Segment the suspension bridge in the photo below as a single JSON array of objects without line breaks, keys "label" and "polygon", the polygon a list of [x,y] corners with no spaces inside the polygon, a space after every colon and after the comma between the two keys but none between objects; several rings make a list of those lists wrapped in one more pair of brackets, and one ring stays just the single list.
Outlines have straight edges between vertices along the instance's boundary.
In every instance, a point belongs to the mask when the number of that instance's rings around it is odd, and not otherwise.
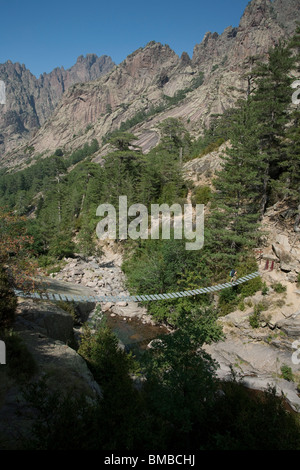
[{"label": "suspension bridge", "polygon": [[124,295],[120,296],[116,295],[78,295],[67,293],[56,293],[44,291],[45,292],[34,292],[28,293],[21,290],[15,290],[15,294],[19,297],[26,298],[31,298],[43,300],[58,301],[83,302],[101,303],[106,302],[118,302],[122,301],[131,302],[143,302],[165,300],[171,300],[186,297],[217,292],[227,288],[237,286],[255,278],[260,276],[260,273],[257,271],[233,281],[213,286],[178,292],[159,294],[131,295]]}]

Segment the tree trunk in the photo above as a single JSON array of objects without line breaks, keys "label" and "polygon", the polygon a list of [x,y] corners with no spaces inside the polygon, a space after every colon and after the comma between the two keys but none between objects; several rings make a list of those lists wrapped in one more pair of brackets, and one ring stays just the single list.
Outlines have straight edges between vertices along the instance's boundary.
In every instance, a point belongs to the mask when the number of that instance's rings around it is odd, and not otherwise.
[{"label": "tree trunk", "polygon": [[300,232],[300,226],[299,228],[300,222],[300,204],[298,207],[298,214],[297,214],[294,226],[294,231],[296,232]]},{"label": "tree trunk", "polygon": [[268,189],[269,171],[269,165],[268,165],[265,171],[265,172],[263,180],[263,190],[261,202],[261,217],[263,217],[265,212],[268,198],[267,193]]},{"label": "tree trunk", "polygon": [[57,179],[57,183],[58,183],[57,187],[58,197],[58,218],[59,226],[61,223],[61,201],[60,184],[60,179],[59,174],[56,179]]}]

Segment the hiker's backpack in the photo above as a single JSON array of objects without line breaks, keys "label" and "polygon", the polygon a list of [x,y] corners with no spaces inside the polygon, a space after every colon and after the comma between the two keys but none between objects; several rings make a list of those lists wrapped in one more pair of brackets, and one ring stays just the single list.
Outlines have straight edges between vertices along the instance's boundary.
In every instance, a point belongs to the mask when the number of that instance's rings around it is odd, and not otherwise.
[{"label": "hiker's backpack", "polygon": [[230,276],[233,277],[235,273],[235,272],[234,268],[232,271],[231,269]]}]

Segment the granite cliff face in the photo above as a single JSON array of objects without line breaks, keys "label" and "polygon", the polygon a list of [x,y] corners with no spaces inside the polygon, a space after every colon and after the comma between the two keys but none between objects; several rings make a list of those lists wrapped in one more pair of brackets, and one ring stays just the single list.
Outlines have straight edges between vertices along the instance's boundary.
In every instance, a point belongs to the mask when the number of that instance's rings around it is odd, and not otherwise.
[{"label": "granite cliff face", "polygon": [[6,93],[6,105],[0,105],[0,152],[3,153],[10,150],[26,139],[32,137],[33,132],[37,130],[50,117],[63,94],[74,83],[91,81],[110,71],[114,65],[110,57],[104,56],[98,57],[94,54],[88,54],[86,57],[80,56],[77,60],[76,64],[66,71],[63,67],[54,69],[52,72],[42,74],[38,79],[26,68],[24,64],[14,63],[10,61],[0,65],[0,79],[5,83]]},{"label": "granite cliff face", "polygon": [[264,55],[269,48],[277,43],[279,38],[286,35],[286,30],[285,25],[281,24],[274,9],[274,5],[268,0],[253,0],[246,8],[238,27],[229,27],[221,34],[208,32],[205,36],[201,44],[195,46],[193,56],[193,63],[200,65],[206,64],[207,67],[213,68],[217,65],[228,63],[235,66],[242,63],[250,57],[260,55]]},{"label": "granite cliff face", "polygon": [[[36,121],[36,113],[29,113],[24,116],[13,110],[6,117],[6,131],[15,136],[13,125],[20,133],[25,122],[32,122],[32,127],[41,126],[33,138],[29,139],[25,146],[17,148],[7,144],[9,151],[0,158],[3,166],[12,166],[27,159],[29,147],[36,154],[48,155],[59,147],[68,151],[82,146],[93,138],[97,138],[101,146],[102,137],[142,112],[145,118],[134,125],[131,130],[139,139],[137,143],[145,153],[159,141],[157,124],[168,117],[181,118],[190,132],[195,135],[201,134],[204,125],[208,124],[212,114],[220,113],[233,106],[239,97],[245,97],[251,83],[251,69],[257,58],[263,59],[267,57],[268,50],[282,39],[290,37],[296,26],[296,21],[300,19],[299,0],[253,0],[248,5],[237,27],[228,26],[222,34],[207,32],[201,43],[195,46],[192,59],[185,53],[180,57],[166,45],[152,42],[132,53],[120,65],[116,66],[103,76],[93,81],[85,81],[76,69],[69,71],[68,78],[61,79],[62,69],[57,69],[40,80],[47,84],[47,97],[40,100],[39,121]],[[66,90],[50,118],[43,106],[49,109],[53,99]],[[69,84],[80,77],[80,82],[69,87],[62,85],[62,81]],[[20,66],[25,79],[29,80],[29,72]],[[177,98],[179,92],[182,99],[170,101],[170,97]],[[48,108],[43,104],[48,100]]]},{"label": "granite cliff face", "polygon": [[[66,71],[63,67],[54,69],[53,71],[48,74],[45,73],[39,77],[39,82],[40,88],[45,92],[40,94],[41,107],[38,113],[40,117],[40,123],[43,124],[50,116],[65,91],[71,86],[77,83],[82,83],[92,81],[109,72],[114,66],[111,58],[105,55],[98,57],[94,54],[88,54],[85,56],[79,56],[75,65]],[[47,96],[49,98],[47,104]],[[51,106],[47,106],[48,102]],[[46,106],[42,105],[46,103]]]}]

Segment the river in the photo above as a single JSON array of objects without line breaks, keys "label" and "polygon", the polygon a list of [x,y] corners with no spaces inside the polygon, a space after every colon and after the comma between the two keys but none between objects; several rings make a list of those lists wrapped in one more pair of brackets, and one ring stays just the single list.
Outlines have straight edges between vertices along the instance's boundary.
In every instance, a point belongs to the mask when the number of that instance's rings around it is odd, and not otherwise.
[{"label": "river", "polygon": [[[122,259],[121,255],[110,250],[106,249],[101,258],[76,256],[78,257],[74,258],[66,259],[64,265],[60,271],[48,279],[48,283],[47,290],[51,292],[90,296],[98,295],[119,296],[130,295],[125,286],[125,277],[121,267]],[[169,332],[166,328],[155,323],[145,307],[136,302],[100,302],[101,310],[94,305],[89,307],[86,319],[91,325],[96,325],[99,318],[104,317],[108,326],[112,329],[126,349],[132,351],[136,354],[143,351],[151,341],[153,339],[160,335]]]}]

